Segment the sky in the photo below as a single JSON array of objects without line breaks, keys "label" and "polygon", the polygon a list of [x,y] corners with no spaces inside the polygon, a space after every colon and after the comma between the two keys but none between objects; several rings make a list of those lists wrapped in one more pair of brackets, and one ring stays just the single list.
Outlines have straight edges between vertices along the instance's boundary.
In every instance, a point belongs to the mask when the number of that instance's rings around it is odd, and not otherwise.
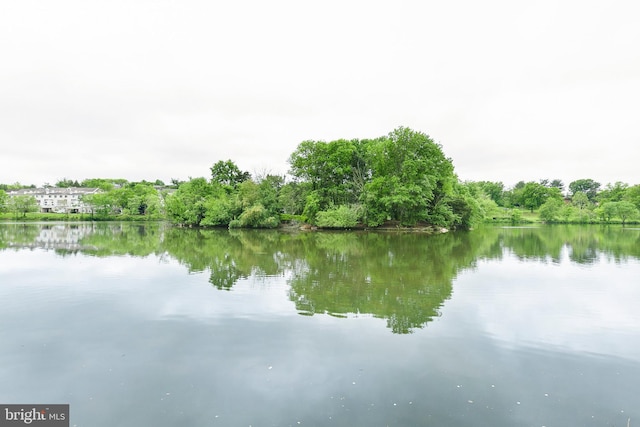
[{"label": "sky", "polygon": [[306,1],[128,0],[22,0],[1,2],[0,13],[0,183],[53,184],[60,179],[113,178],[155,181],[210,176],[209,168],[218,161],[230,159],[251,174],[286,174],[289,156],[303,140],[327,140],[382,137],[401,125],[429,135],[452,161],[460,181],[499,180],[508,187],[522,180],[561,179],[566,184],[586,177],[604,184],[618,181],[640,185],[640,27],[640,3],[634,0],[591,1],[557,0],[528,1],[500,0],[409,1],[345,0]]}]

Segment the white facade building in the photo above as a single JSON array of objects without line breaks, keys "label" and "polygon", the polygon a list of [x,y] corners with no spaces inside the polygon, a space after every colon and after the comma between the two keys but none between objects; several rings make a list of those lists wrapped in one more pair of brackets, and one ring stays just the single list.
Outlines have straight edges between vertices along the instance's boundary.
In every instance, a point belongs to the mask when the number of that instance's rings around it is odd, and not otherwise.
[{"label": "white facade building", "polygon": [[10,196],[27,195],[35,198],[39,206],[40,212],[47,213],[51,212],[56,213],[91,213],[91,207],[82,201],[82,197],[86,195],[95,194],[102,191],[98,188],[79,188],[75,187],[63,188],[48,187],[50,188],[29,188],[10,191],[6,193]]}]

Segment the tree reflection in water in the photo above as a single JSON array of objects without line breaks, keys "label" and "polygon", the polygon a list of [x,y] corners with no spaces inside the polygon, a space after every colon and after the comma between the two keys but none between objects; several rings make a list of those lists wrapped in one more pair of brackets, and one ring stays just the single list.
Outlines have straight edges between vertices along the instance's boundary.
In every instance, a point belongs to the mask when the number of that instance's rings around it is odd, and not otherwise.
[{"label": "tree reflection in water", "polygon": [[424,326],[439,314],[440,307],[451,295],[453,281],[462,270],[474,267],[478,259],[500,259],[508,253],[522,260],[559,263],[565,248],[572,263],[591,264],[601,255],[622,263],[629,258],[640,259],[640,230],[631,228],[594,226],[506,227],[485,227],[473,231],[438,235],[390,232],[338,232],[296,233],[260,230],[207,230],[176,228],[160,223],[58,223],[54,224],[0,224],[0,249],[40,247],[46,249],[55,249],[61,255],[80,252],[95,256],[116,256],[121,255],[171,257],[187,267],[190,273],[208,272],[211,285],[221,290],[231,290],[238,280],[274,276],[285,277],[290,287],[289,298],[301,315],[327,314],[332,316],[369,315],[386,320],[388,327],[395,333],[409,333]]}]

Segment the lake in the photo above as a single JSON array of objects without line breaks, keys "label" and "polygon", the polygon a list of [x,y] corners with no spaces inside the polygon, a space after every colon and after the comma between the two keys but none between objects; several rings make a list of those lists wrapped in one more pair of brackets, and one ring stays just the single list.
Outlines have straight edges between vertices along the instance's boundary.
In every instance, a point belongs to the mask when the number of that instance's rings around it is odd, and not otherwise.
[{"label": "lake", "polygon": [[181,229],[158,223],[0,223],[0,404],[70,403],[71,426],[506,426],[640,426],[640,228],[614,226],[484,227],[470,232],[435,235],[395,232],[301,232]]}]

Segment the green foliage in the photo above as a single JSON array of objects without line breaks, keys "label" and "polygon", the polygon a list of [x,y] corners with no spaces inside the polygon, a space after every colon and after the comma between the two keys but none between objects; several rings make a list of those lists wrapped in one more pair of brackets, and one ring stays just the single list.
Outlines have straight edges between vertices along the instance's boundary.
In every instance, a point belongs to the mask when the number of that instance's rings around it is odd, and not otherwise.
[{"label": "green foliage", "polygon": [[562,209],[564,205],[563,201],[556,198],[550,198],[540,207],[539,214],[541,219],[546,222],[550,223],[559,222],[562,217]]},{"label": "green foliage", "polygon": [[69,179],[63,178],[63,179],[56,182],[55,187],[62,188],[76,187],[80,187],[80,185],[77,180],[74,181]]},{"label": "green foliage", "polygon": [[97,193],[89,194],[82,196],[82,201],[90,206],[93,214],[96,214],[103,217],[114,213],[115,206],[115,202],[112,196],[108,193],[100,192],[102,193]]},{"label": "green foliage", "polygon": [[318,212],[316,219],[316,226],[323,228],[352,228],[356,226],[360,218],[360,208],[356,206],[350,206],[342,205],[327,210]]},{"label": "green foliage", "polygon": [[512,223],[520,223],[522,220],[522,213],[519,209],[515,208],[509,210],[509,217]]},{"label": "green foliage", "polygon": [[302,214],[307,218],[308,218],[311,223],[315,223],[317,213],[320,211],[320,197],[317,191],[312,191],[307,195],[306,200],[305,206]]},{"label": "green foliage", "polygon": [[282,186],[278,194],[278,205],[285,214],[300,215],[304,210],[307,197],[310,191],[310,186],[308,183],[300,182],[289,182]]},{"label": "green foliage", "polygon": [[579,209],[585,209],[590,207],[591,203],[586,193],[585,193],[581,191],[578,191],[573,194],[572,200],[572,204],[578,208]]},{"label": "green foliage", "polygon": [[16,215],[16,217],[21,213],[23,218],[27,216],[25,215],[30,212],[37,212],[39,207],[39,206],[35,197],[28,195],[17,195],[13,196],[10,196],[8,202],[8,210]]},{"label": "green foliage", "polygon": [[595,210],[604,222],[610,222],[612,218],[617,215],[617,202],[605,202]]},{"label": "green foliage", "polygon": [[614,216],[620,219],[623,225],[629,220],[637,218],[639,214],[639,211],[632,202],[624,201],[612,202],[605,202],[599,209],[599,215],[608,223]]},{"label": "green foliage", "polygon": [[8,208],[8,199],[9,197],[5,191],[0,189],[0,213],[7,212]]},{"label": "green foliage", "polygon": [[232,220],[229,224],[229,228],[276,228],[279,224],[279,219],[274,216],[270,216],[268,210],[264,208],[261,204],[256,204],[244,210],[237,220]]},{"label": "green foliage", "polygon": [[615,202],[622,201],[625,197],[626,192],[629,187],[628,184],[621,182],[617,182],[614,184],[609,184],[601,191],[597,195],[597,199],[601,204],[607,202]]},{"label": "green foliage", "polygon": [[533,212],[533,210],[538,208],[544,204],[549,198],[561,200],[562,196],[560,190],[556,187],[548,187],[542,184],[531,182],[527,182],[522,188],[519,194],[519,199],[517,204],[526,208]]},{"label": "green foliage", "polygon": [[210,168],[212,179],[212,183],[216,183],[222,186],[229,191],[236,188],[241,183],[251,179],[251,175],[247,172],[241,171],[233,161],[228,160],[226,161],[219,161]]},{"label": "green foliage", "polygon": [[175,193],[168,195],[166,199],[166,207],[167,215],[171,221],[179,224],[191,226],[199,226],[201,222],[205,217],[206,213],[207,199],[211,197],[217,192],[222,190],[207,182],[206,178],[194,178],[182,184]]},{"label": "green foliage", "polygon": [[117,187],[121,187],[127,184],[129,182],[125,179],[111,179],[93,178],[91,179],[85,179],[80,183],[80,187],[89,188],[98,188],[104,191],[108,191],[112,190]]},{"label": "green foliage", "polygon": [[440,146],[425,134],[401,127],[391,132],[387,138],[381,138],[372,142],[370,150],[371,181],[365,185],[367,218],[376,221],[385,216],[392,220],[397,220],[406,225],[413,225],[419,221],[440,222],[446,209],[439,203],[451,194],[455,178],[451,161],[444,156]]},{"label": "green foliage", "polygon": [[199,225],[212,227],[227,226],[232,221],[234,212],[234,205],[230,197],[227,194],[223,193],[218,195],[215,197],[210,197],[206,198],[204,203],[205,215],[200,221]]},{"label": "green foliage", "polygon": [[601,184],[591,179],[580,179],[575,181],[574,181],[569,184],[569,191],[572,196],[578,192],[582,192],[586,194],[590,202],[595,202],[598,190]]},{"label": "green foliage", "polygon": [[[451,161],[444,156],[440,146],[436,144],[425,134],[401,127],[394,130],[388,136],[370,140],[340,140],[329,142],[303,141],[290,157],[291,173],[295,179],[309,185],[308,191],[297,191],[305,201],[301,212],[314,222],[318,212],[332,210],[335,206],[363,204],[363,221],[370,226],[377,226],[388,220],[398,221],[404,225],[413,225],[420,221],[428,221],[436,224],[449,225],[457,218],[450,205],[453,185],[456,181]],[[300,205],[293,202],[295,187],[291,186],[284,194],[287,199],[285,211],[300,212]]]},{"label": "green foliage", "polygon": [[636,208],[640,210],[640,183],[639,185],[635,185],[626,189],[623,198],[624,200],[629,202],[633,204]]},{"label": "green foliage", "polygon": [[[489,198],[494,201],[497,206],[504,206],[504,185],[502,182],[480,181],[475,183],[479,188],[481,192],[485,194]],[[475,195],[473,196],[477,197],[480,195]]]}]

